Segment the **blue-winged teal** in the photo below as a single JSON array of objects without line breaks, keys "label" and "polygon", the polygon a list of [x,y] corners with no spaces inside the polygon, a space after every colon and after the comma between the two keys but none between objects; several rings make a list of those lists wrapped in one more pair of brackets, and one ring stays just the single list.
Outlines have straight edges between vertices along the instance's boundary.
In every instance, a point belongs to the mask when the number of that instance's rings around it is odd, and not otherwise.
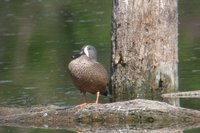
[{"label": "blue-winged teal", "polygon": [[83,105],[87,104],[86,96],[86,92],[95,93],[96,93],[96,99],[95,103],[98,103],[99,97],[100,92],[101,94],[106,93],[106,86],[108,78],[107,72],[103,66],[97,61],[97,52],[94,46],[88,45],[87,45],[83,47],[80,52],[72,57],[73,59],[69,64],[68,66],[69,72],[72,78],[74,84],[76,88],[80,90],[81,93],[83,93],[85,102]]}]

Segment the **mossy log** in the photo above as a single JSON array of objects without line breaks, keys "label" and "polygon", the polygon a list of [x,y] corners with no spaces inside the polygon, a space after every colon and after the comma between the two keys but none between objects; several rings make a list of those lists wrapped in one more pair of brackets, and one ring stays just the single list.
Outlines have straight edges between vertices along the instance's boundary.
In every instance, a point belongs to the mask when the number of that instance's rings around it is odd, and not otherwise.
[{"label": "mossy log", "polygon": [[34,107],[28,108],[18,108],[0,107],[0,125],[9,126],[35,127],[62,128],[66,128],[73,127],[74,130],[79,125],[88,125],[86,127],[91,126],[100,128],[100,126],[115,129],[121,127],[124,125],[130,125],[141,128],[140,126],[148,128],[148,129],[153,128],[170,127],[176,125],[176,127],[185,126],[195,125],[200,123],[200,111],[182,108],[173,106],[163,102],[154,101],[137,99],[135,100],[121,102],[109,103],[107,104],[89,105],[82,107],[73,107],[65,108],[51,105],[47,106]]}]

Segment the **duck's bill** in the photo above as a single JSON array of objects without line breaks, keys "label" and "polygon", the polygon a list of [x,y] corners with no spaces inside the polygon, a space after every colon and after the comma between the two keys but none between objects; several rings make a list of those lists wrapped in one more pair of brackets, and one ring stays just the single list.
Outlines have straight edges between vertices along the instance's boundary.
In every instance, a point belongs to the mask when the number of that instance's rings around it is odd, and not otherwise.
[{"label": "duck's bill", "polygon": [[75,59],[79,57],[83,54],[83,52],[79,50],[74,50],[73,52],[72,59]]}]

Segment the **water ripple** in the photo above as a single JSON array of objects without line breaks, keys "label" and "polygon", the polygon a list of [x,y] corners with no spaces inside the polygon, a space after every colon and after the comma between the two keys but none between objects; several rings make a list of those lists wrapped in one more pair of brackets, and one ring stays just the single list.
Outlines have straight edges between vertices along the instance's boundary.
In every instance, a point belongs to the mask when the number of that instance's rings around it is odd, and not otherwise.
[{"label": "water ripple", "polygon": [[0,84],[8,83],[12,83],[14,81],[12,80],[0,80]]}]

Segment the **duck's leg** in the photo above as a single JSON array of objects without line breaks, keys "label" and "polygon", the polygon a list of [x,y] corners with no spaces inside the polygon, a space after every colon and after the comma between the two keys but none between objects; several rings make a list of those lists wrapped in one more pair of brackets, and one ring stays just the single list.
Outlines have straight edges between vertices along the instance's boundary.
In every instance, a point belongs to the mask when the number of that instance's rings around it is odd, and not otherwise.
[{"label": "duck's leg", "polygon": [[98,104],[99,100],[100,91],[99,93],[99,90],[96,94],[96,99],[95,104]]},{"label": "duck's leg", "polygon": [[86,93],[83,93],[83,97],[84,103],[87,103],[87,100]]},{"label": "duck's leg", "polygon": [[81,104],[74,106],[77,107],[82,107],[86,105],[87,105],[87,100],[86,93],[83,93],[83,98],[84,102]]},{"label": "duck's leg", "polygon": [[76,107],[81,107],[85,106],[89,104],[91,105],[94,104],[98,104],[99,100],[100,91],[99,93],[99,90],[96,94],[96,101],[93,103],[87,103],[87,100],[86,93],[83,93],[83,95],[84,103],[74,106]]}]

